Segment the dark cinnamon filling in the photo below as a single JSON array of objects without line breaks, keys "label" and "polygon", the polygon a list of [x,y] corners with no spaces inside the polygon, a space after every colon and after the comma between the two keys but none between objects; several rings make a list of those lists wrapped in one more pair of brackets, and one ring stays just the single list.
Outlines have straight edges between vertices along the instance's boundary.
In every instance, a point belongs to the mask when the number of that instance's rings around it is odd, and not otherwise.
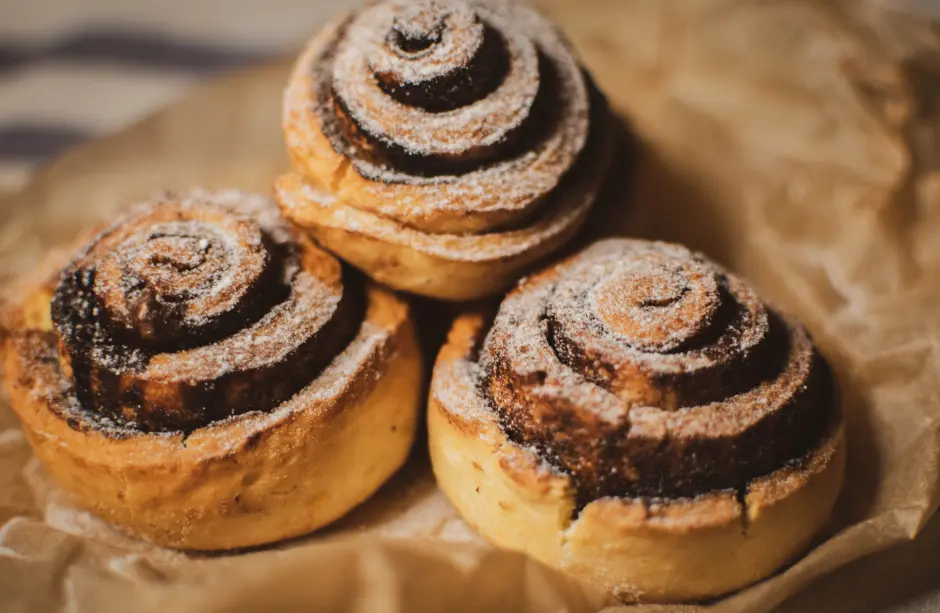
[{"label": "dark cinnamon filling", "polygon": [[[382,127],[389,118],[370,116],[368,125],[356,117],[342,92],[334,83],[334,72],[338,54],[354,29],[361,28],[355,15],[340,26],[312,63],[314,112],[318,114],[322,129],[336,152],[348,158],[357,172],[366,178],[387,183],[422,183],[482,170],[518,159],[535,150],[558,129],[562,114],[568,112],[561,100],[562,80],[554,60],[532,40],[526,44],[535,44],[538,87],[527,111],[518,123],[506,126],[500,138],[485,146],[454,149],[445,153],[429,153],[407,146],[388,134]],[[503,85],[512,65],[506,37],[500,29],[476,15],[474,19],[481,27],[480,43],[469,57],[457,56],[427,72],[407,73],[407,61],[394,69],[375,68],[369,75],[375,82],[377,95],[385,95],[408,107],[423,110],[432,116],[480,112],[473,106],[493,94]],[[384,36],[385,46],[403,59],[419,64],[428,60],[428,56],[443,44],[450,31],[446,11],[432,6],[417,18],[412,15],[403,20],[397,19]],[[418,121],[412,129],[419,132],[429,129]],[[506,104],[522,104],[522,100],[507,100]],[[463,30],[452,35],[470,36]]]},{"label": "dark cinnamon filling", "polygon": [[[828,365],[799,326],[769,310],[766,329],[739,330],[744,326],[740,296],[722,284],[721,303],[715,316],[687,347],[662,353],[633,349],[598,318],[581,291],[567,308],[578,308],[587,313],[588,328],[570,325],[571,313],[553,306],[568,274],[580,279],[588,269],[598,276],[599,260],[591,260],[590,249],[573,267],[523,285],[505,300],[480,350],[480,392],[488,399],[509,439],[521,446],[532,447],[551,465],[572,477],[579,508],[601,497],[692,497],[717,490],[740,490],[756,477],[768,474],[802,458],[829,429],[836,411],[835,385]],[[670,301],[638,301],[653,316]],[[636,256],[625,249],[620,259],[627,260]]]},{"label": "dark cinnamon filling", "polygon": [[396,17],[392,29],[387,38],[387,43],[401,55],[413,58],[441,41],[441,33],[445,26],[443,14],[432,12],[431,7],[427,7],[423,10],[419,10]]},{"label": "dark cinnamon filling", "polygon": [[11,339],[24,364],[30,365],[22,374],[18,383],[26,389],[43,390],[46,402],[50,409],[73,429],[81,432],[94,431],[114,439],[124,439],[139,431],[128,427],[123,422],[116,422],[108,417],[86,410],[78,398],[74,381],[66,376],[62,371],[57,352],[58,339],[56,333],[34,330],[28,330],[17,334]]},{"label": "dark cinnamon filling", "polygon": [[[259,244],[265,255],[247,260],[262,263],[257,271],[231,270],[244,264],[245,258],[230,254],[213,263],[204,255],[211,249],[249,249],[228,236],[210,248],[203,240],[189,241],[189,226],[181,220],[179,237],[169,255],[162,240],[127,246],[119,224],[106,233],[63,274],[52,300],[51,312],[64,371],[73,380],[75,396],[84,410],[129,429],[148,432],[189,431],[241,413],[272,410],[303,388],[339,354],[357,332],[365,310],[360,281],[347,269],[334,281],[322,272],[324,254],[308,254],[290,239],[297,232],[282,222],[262,230]],[[158,207],[138,218],[124,221],[124,226],[148,223],[149,216],[166,209]],[[110,263],[109,283],[97,282],[102,260]],[[193,283],[186,275],[197,274],[200,266],[210,267]],[[115,254],[128,258],[114,264]],[[133,322],[120,318],[133,313]]]},{"label": "dark cinnamon filling", "polygon": [[[371,132],[351,115],[342,98],[332,87],[319,104],[334,109],[324,117],[324,131],[329,135],[336,151],[351,159],[358,172],[367,178],[389,182],[405,181],[408,176],[429,179],[444,176],[460,175],[479,170],[514,159],[536,148],[553,131],[559,120],[560,107],[553,102],[558,100],[558,78],[554,67],[544,54],[539,53],[540,87],[529,114],[524,121],[510,130],[503,140],[489,147],[456,152],[450,155],[425,155],[408,149],[381,133]],[[452,73],[446,79],[454,78],[453,85],[461,85],[461,90],[452,90],[449,100],[457,101],[461,95],[467,97],[465,105],[480,98],[473,93],[477,87],[484,93],[488,85],[474,85],[468,80],[469,76]],[[414,86],[424,96],[433,97],[435,83],[429,82]],[[374,169],[399,171],[394,180],[385,172],[376,173]],[[501,74],[498,65],[480,71],[485,73]]]},{"label": "dark cinnamon filling", "polygon": [[[467,64],[452,66],[448,72],[426,80],[408,81],[388,72],[376,72],[375,77],[384,92],[403,104],[438,113],[465,107],[493,92],[503,81],[508,69],[508,58],[505,52],[505,42],[499,32],[490,26],[484,26],[483,40],[477,54]],[[428,49],[439,40],[439,31],[436,38],[430,37],[408,38],[398,30],[394,30],[389,36],[389,44],[404,50],[416,58],[420,52]]]},{"label": "dark cinnamon filling", "polygon": [[[726,288],[722,288],[722,302],[714,322],[682,350],[687,353],[694,353],[714,362],[710,368],[681,372],[649,372],[651,386],[662,394],[653,399],[668,408],[700,405],[721,400],[755,387],[771,373],[778,373],[785,365],[788,343],[788,331],[785,323],[773,313],[769,313],[769,330],[765,339],[749,351],[734,351],[734,344],[740,340],[740,327],[745,325],[746,311],[734,302]],[[549,341],[559,360],[592,382],[616,394],[620,386],[616,356],[606,354],[575,336],[565,322],[549,311],[546,316],[547,330]]]}]

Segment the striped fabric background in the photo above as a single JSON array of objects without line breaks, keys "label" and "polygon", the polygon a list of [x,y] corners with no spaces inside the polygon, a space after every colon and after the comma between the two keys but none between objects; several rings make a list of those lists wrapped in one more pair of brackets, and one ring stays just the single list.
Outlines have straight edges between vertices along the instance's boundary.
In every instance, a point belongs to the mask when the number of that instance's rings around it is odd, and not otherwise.
[{"label": "striped fabric background", "polygon": [[298,47],[320,23],[337,10],[359,4],[358,0],[160,0],[0,0],[0,192],[16,189],[27,179],[31,167],[67,148],[88,139],[119,128],[175,99],[198,80],[292,51]]}]

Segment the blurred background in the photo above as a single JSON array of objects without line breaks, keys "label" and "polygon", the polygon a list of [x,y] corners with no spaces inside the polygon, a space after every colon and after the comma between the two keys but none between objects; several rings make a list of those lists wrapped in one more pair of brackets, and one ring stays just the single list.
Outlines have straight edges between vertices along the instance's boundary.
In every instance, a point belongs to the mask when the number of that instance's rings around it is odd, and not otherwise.
[{"label": "blurred background", "polygon": [[[328,17],[339,10],[361,4],[361,0],[109,0],[0,0],[0,194],[20,187],[37,163],[88,139],[118,129],[179,97],[182,92],[201,79],[293,52]],[[940,16],[940,0],[873,0],[897,8]]]},{"label": "blurred background", "polygon": [[[336,11],[360,4],[358,0],[130,0],[0,0],[0,193],[20,187],[35,164],[89,138],[118,129],[173,100],[200,79],[293,52],[315,28]],[[903,9],[940,16],[940,0],[876,0]]]},{"label": "blurred background", "polygon": [[118,129],[179,97],[182,92],[201,79],[293,52],[331,13],[361,3],[357,0],[255,0],[240,2],[225,0],[164,0],[159,2],[116,0],[0,0],[0,193],[20,187],[35,164],[85,140]]}]

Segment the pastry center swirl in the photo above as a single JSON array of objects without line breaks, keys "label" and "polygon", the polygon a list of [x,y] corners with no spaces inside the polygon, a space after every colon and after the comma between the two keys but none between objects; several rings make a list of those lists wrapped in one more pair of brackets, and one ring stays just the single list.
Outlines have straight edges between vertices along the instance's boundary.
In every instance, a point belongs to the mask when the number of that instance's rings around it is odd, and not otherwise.
[{"label": "pastry center swirl", "polygon": [[410,7],[394,18],[394,23],[388,41],[399,54],[410,59],[421,53],[426,51],[432,46],[441,42],[441,33],[445,26],[445,20],[449,14],[439,6],[431,2],[428,6],[419,5],[414,7]]},{"label": "pastry center swirl", "polygon": [[513,29],[498,13],[488,13],[486,8],[451,2],[414,3],[388,2],[366,10],[350,23],[343,37],[336,42],[335,57],[329,78],[340,134],[348,144],[358,143],[354,158],[420,173],[443,174],[463,172],[508,154],[524,135],[541,87],[540,52],[532,40]]},{"label": "pastry center swirl", "polygon": [[63,370],[70,376],[82,409],[125,428],[147,431],[188,431],[244,412],[273,410],[315,377],[349,341],[361,320],[361,301],[356,285],[347,286],[339,263],[286,223],[274,204],[262,198],[224,192],[219,194],[199,192],[181,199],[170,198],[136,209],[101,234],[64,272],[52,300],[52,316]]},{"label": "pastry center swirl", "polygon": [[[363,32],[355,25],[349,35],[368,50],[367,64],[384,92],[398,102],[436,113],[449,111],[472,104],[493,91],[505,77],[509,59],[505,40],[494,30],[483,23],[477,13],[468,6],[431,3],[404,7],[384,22],[368,23],[373,30]],[[367,111],[358,99],[346,99],[347,107]],[[333,81],[342,87],[342,76],[334,70]]]},{"label": "pastry center swirl", "polygon": [[698,255],[675,245],[623,240],[601,242],[558,266],[524,282],[503,301],[480,351],[480,386],[508,436],[517,443],[534,448],[555,467],[571,475],[582,504],[604,496],[693,496],[715,490],[744,488],[752,477],[768,474],[801,457],[821,437],[834,411],[834,389],[829,369],[800,325],[770,310],[745,283]]},{"label": "pastry center swirl", "polygon": [[277,294],[277,268],[281,262],[265,247],[261,228],[253,221],[205,212],[189,214],[194,219],[157,222],[129,236],[103,257],[96,269],[94,290],[111,320],[130,335],[143,342],[178,342],[204,333],[231,312],[244,313],[258,297],[259,290],[268,289],[270,298]]},{"label": "pastry center swirl", "polygon": [[664,352],[677,349],[696,339],[712,322],[721,304],[717,280],[714,274],[693,262],[684,262],[663,256],[650,255],[639,260],[615,267],[614,271],[602,278],[588,294],[588,300],[579,307],[592,309],[609,332],[622,338],[624,342],[635,348]]},{"label": "pastry center swirl", "polygon": [[314,90],[310,108],[335,150],[347,158],[360,176],[390,184],[448,184],[455,207],[464,192],[515,185],[511,200],[529,203],[548,194],[574,165],[588,139],[592,100],[584,75],[557,31],[544,19],[526,7],[488,0],[386,0],[353,15],[321,43],[309,66]]},{"label": "pastry center swirl", "polygon": [[556,26],[526,3],[501,0],[379,0],[360,11],[338,18],[314,37],[296,65],[285,93],[283,124],[288,151],[307,183],[338,197],[342,203],[428,234],[481,235],[530,226],[565,200],[576,197],[574,186],[585,182],[586,200],[593,199],[613,144],[607,105]]}]

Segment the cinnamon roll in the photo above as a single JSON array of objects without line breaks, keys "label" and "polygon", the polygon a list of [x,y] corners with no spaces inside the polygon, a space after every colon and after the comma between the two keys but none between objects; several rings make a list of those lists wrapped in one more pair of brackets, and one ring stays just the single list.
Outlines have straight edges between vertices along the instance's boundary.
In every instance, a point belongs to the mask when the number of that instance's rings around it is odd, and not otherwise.
[{"label": "cinnamon roll", "polygon": [[275,194],[287,216],[310,231],[323,245],[379,281],[392,287],[440,299],[469,300],[504,290],[532,263],[557,249],[575,234],[592,206],[609,167],[614,137],[606,104],[556,28],[537,12],[519,3],[502,0],[386,0],[352,15],[340,16],[314,38],[297,62],[285,92],[283,129],[294,169],[276,180]]},{"label": "cinnamon roll", "polygon": [[421,362],[406,303],[347,269],[284,219],[273,201],[237,192],[192,192],[179,197],[168,195],[136,207],[96,236],[53,280],[35,279],[5,315],[4,361],[6,390],[32,447],[52,477],[82,505],[122,528],[164,546],[203,550],[252,546],[306,533],[337,518],[372,494],[404,462],[413,441],[421,392]]},{"label": "cinnamon roll", "polygon": [[746,283],[697,254],[672,244],[618,239],[603,241],[523,281],[505,298],[494,317],[474,312],[457,318],[434,369],[428,416],[431,457],[439,485],[466,520],[493,543],[527,553],[628,600],[678,602],[718,595],[760,580],[802,552],[827,519],[841,486],[844,460],[843,427],[833,374],[800,323],[767,307]]}]

